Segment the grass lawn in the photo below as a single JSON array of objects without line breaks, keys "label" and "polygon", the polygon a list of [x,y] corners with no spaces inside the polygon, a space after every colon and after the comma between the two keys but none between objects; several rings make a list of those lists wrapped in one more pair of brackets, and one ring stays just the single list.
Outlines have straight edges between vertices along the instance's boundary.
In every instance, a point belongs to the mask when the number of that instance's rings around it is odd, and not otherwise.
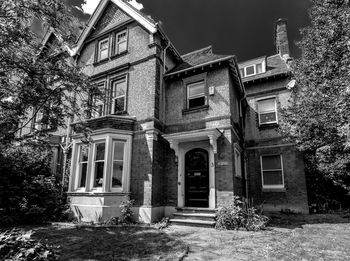
[{"label": "grass lawn", "polygon": [[77,228],[71,225],[55,225],[46,227],[36,228],[33,237],[49,244],[60,246],[61,260],[191,260],[350,260],[350,218],[345,219],[338,216],[324,215],[292,216],[275,216],[271,225],[267,230],[258,232],[236,231],[219,231],[209,228],[171,226],[162,231],[147,226],[133,227],[98,228],[88,227]]},{"label": "grass lawn", "polygon": [[153,228],[141,226],[130,226],[109,228],[87,227],[77,228],[73,226],[56,225],[36,229],[33,238],[52,245],[60,246],[60,260],[72,260],[76,261],[87,260],[107,260],[105,261],[120,260],[179,260],[187,253],[187,245],[181,240],[173,237],[159,230]]}]

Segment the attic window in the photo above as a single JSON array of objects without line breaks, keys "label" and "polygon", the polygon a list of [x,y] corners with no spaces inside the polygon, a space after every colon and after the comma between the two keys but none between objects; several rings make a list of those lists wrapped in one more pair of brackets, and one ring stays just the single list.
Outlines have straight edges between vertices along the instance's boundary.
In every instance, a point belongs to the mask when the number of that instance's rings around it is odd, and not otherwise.
[{"label": "attic window", "polygon": [[115,54],[117,55],[127,51],[127,31],[125,30],[116,34],[116,39]]},{"label": "attic window", "polygon": [[241,77],[243,78],[251,76],[258,74],[263,73],[266,71],[265,65],[265,61],[263,61],[258,63],[252,64],[251,64],[247,66],[240,68]]},{"label": "attic window", "polygon": [[205,82],[203,81],[205,80],[194,83],[188,84],[187,87],[187,108],[190,109],[206,105],[207,101],[206,93],[205,88]]},{"label": "attic window", "polygon": [[108,58],[109,50],[109,38],[105,38],[107,39],[104,39],[100,41],[99,40],[98,47],[98,61],[100,61]]}]

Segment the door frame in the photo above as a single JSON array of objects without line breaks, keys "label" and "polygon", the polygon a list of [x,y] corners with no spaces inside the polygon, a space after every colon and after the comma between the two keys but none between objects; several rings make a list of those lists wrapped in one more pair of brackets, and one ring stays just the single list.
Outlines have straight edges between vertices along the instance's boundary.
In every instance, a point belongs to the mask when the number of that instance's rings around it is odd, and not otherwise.
[{"label": "door frame", "polygon": [[203,140],[201,141],[196,141],[180,143],[178,147],[178,203],[178,207],[185,207],[185,154],[189,151],[196,148],[204,149],[208,152],[208,156],[209,184],[209,209],[216,209],[216,199],[215,176],[215,160],[214,153],[213,149],[208,140]]}]

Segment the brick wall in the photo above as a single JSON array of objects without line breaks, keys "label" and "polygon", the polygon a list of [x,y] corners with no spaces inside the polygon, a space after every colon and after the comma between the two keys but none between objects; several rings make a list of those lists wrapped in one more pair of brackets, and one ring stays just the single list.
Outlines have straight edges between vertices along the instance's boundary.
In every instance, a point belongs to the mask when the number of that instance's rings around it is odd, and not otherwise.
[{"label": "brick wall", "polygon": [[[306,186],[303,160],[302,155],[296,151],[295,147],[289,146],[285,146],[283,147],[252,149],[247,149],[248,165],[248,184],[249,196],[254,199],[254,203],[259,204],[263,203],[266,210],[280,211],[283,210],[291,210],[295,212],[299,212],[308,213]],[[285,190],[266,190],[262,188],[262,183],[260,157],[260,155],[273,154],[277,155],[281,154],[283,159],[283,168],[285,184]]]}]

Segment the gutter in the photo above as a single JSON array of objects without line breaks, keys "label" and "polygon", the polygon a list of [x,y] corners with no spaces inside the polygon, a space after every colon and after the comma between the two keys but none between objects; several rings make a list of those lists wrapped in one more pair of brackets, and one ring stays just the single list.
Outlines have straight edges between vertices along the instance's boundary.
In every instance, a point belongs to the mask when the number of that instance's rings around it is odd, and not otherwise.
[{"label": "gutter", "polygon": [[195,69],[208,65],[212,64],[229,60],[235,58],[235,56],[230,56],[222,58],[216,60],[204,63],[194,66],[178,71],[164,75],[164,77],[168,77],[169,76],[174,75],[191,70]]}]

